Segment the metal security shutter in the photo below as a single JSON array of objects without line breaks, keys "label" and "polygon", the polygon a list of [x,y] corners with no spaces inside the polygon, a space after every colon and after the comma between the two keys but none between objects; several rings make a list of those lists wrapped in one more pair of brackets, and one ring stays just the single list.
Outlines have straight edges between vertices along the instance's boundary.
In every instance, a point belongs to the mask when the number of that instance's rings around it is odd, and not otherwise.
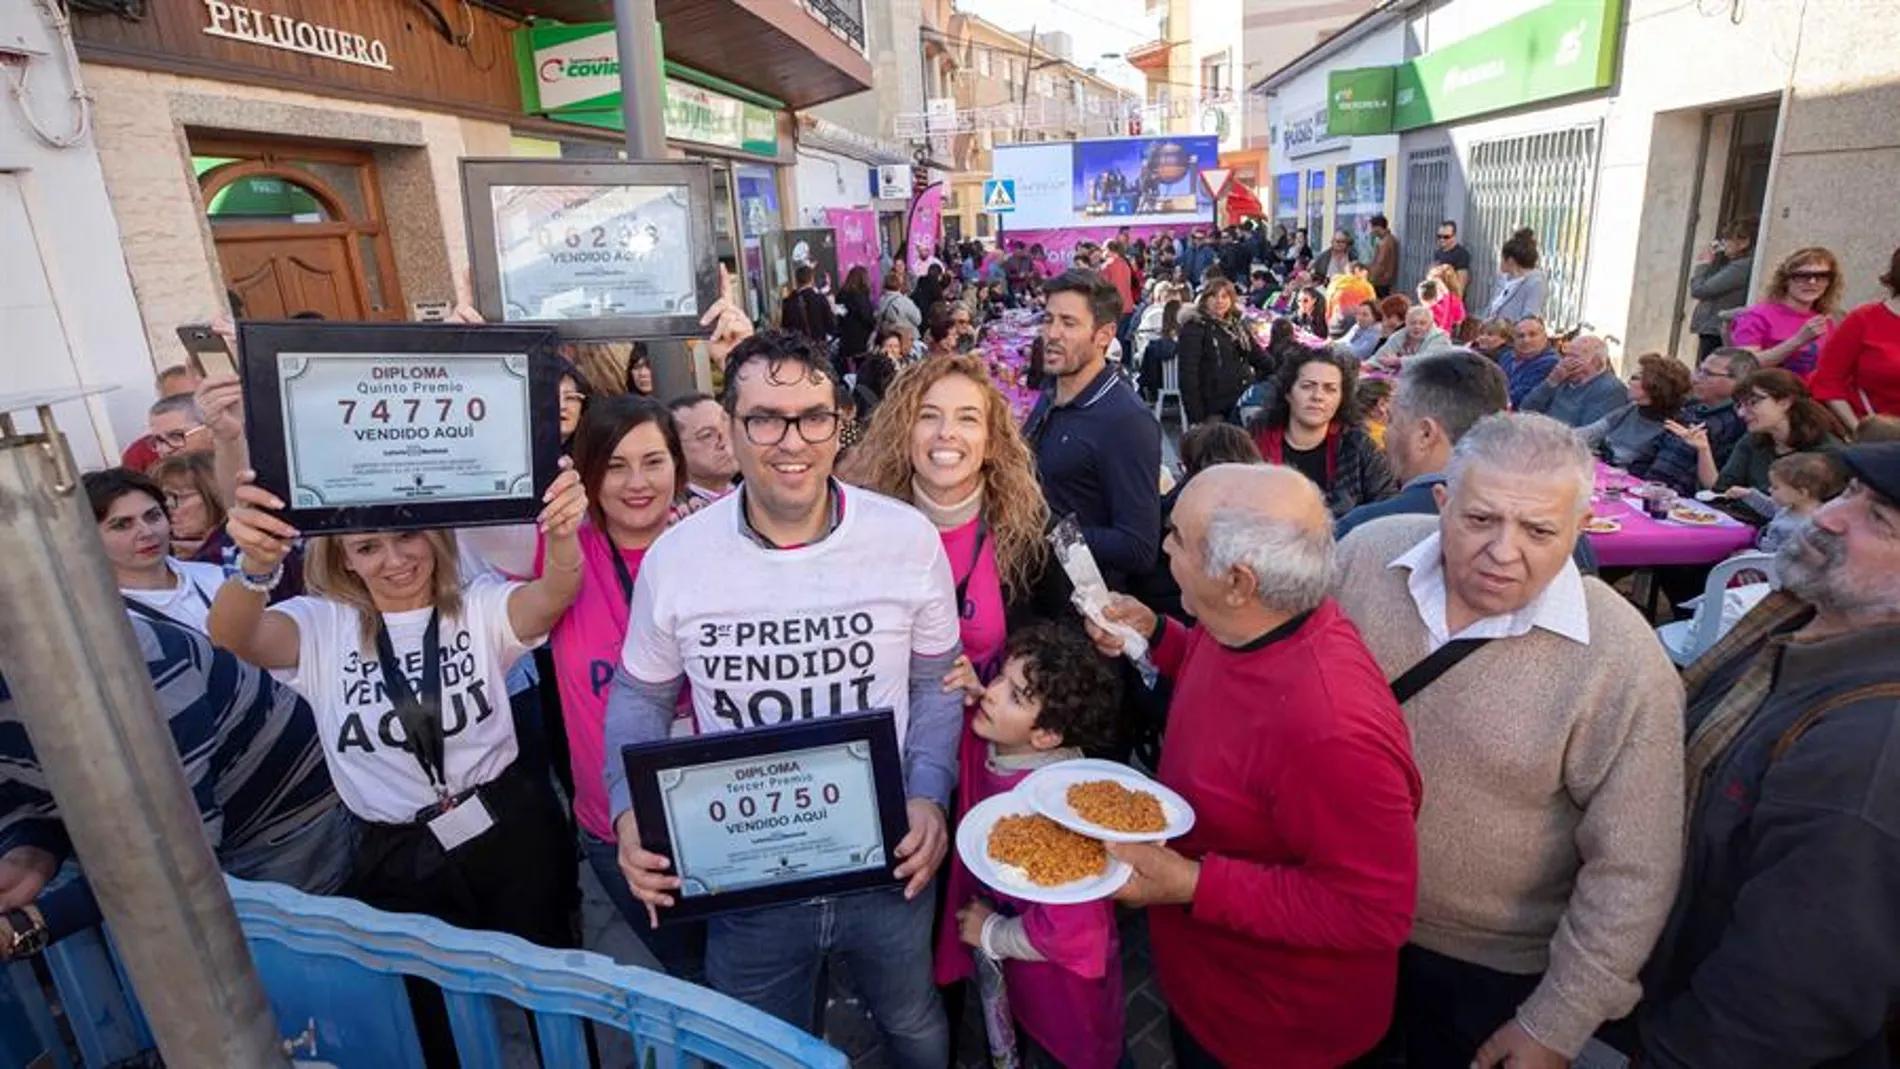
[{"label": "metal security shutter", "polygon": [[1581,319],[1600,127],[1593,125],[1471,145],[1467,182],[1468,248],[1472,256],[1472,286],[1465,303],[1477,313],[1490,300],[1502,242],[1518,227],[1529,227],[1537,234],[1540,256],[1538,267],[1547,275],[1548,293],[1543,315],[1554,331],[1575,326]]},{"label": "metal security shutter", "polygon": [[1437,248],[1435,237],[1439,225],[1446,217],[1447,194],[1451,176],[1452,150],[1449,145],[1408,154],[1406,165],[1406,201],[1401,238],[1403,243],[1399,279],[1402,284],[1414,286],[1425,277]]}]

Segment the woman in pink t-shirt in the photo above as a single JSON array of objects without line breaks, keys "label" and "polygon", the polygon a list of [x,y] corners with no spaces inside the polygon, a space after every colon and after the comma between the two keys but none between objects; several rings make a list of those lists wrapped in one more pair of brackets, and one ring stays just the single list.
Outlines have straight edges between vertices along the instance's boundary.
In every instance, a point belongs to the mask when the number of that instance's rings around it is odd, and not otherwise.
[{"label": "woman in pink t-shirt", "polygon": [[1794,251],[1777,266],[1761,301],[1739,312],[1729,324],[1730,344],[1752,350],[1763,367],[1782,367],[1805,380],[1815,369],[1821,347],[1838,316],[1843,283],[1838,259],[1829,249],[1810,246]]},{"label": "woman in pink t-shirt", "polygon": [[[607,701],[627,631],[632,588],[647,549],[688,505],[682,448],[668,410],[658,402],[632,394],[592,399],[574,437],[574,465],[588,491],[589,517],[577,535],[582,553],[582,581],[574,601],[549,635],[573,772],[575,817],[584,833],[584,850],[601,883],[634,930],[643,936],[670,972],[690,971],[692,930],[687,926],[670,926],[655,933],[648,927],[646,909],[631,898],[624,876],[620,874],[604,776],[604,723]],[[534,565],[538,574],[542,564],[539,552]]]}]

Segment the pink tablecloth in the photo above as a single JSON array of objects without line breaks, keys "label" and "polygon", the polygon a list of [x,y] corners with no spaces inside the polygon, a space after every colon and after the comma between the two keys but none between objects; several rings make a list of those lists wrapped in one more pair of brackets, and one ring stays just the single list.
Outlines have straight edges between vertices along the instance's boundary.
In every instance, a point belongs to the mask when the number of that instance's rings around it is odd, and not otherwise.
[{"label": "pink tablecloth", "polygon": [[1605,496],[1600,492],[1609,480],[1628,484],[1636,481],[1612,469],[1599,466],[1597,483],[1599,491],[1592,504],[1594,515],[1620,523],[1621,531],[1588,535],[1602,568],[1641,568],[1677,565],[1704,565],[1716,563],[1755,544],[1756,529],[1722,514],[1716,525],[1700,526],[1649,518],[1635,498]]}]

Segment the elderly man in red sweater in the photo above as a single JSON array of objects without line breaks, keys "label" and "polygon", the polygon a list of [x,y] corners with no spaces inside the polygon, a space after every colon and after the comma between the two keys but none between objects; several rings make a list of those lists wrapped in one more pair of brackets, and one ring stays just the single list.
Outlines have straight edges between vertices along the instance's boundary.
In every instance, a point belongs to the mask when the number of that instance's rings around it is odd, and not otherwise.
[{"label": "elderly man in red sweater", "polygon": [[[1169,845],[1111,846],[1137,873],[1117,897],[1126,905],[1147,907],[1157,972],[1167,1001],[1177,1066],[1271,1065],[1284,1069],[1337,1066],[1371,1049],[1382,1036],[1393,1005],[1399,951],[1413,924],[1417,871],[1414,823],[1423,792],[1402,715],[1373,657],[1328,593],[1334,575],[1332,523],[1318,487],[1289,467],[1221,465],[1197,474],[1176,503],[1165,545],[1187,611],[1199,620],[1191,630],[1118,595],[1108,616],[1151,636],[1155,664],[1175,682],[1159,778],[1189,800],[1198,818],[1190,834]],[[1119,653],[1121,641],[1092,625],[1090,633],[1104,653]]]}]

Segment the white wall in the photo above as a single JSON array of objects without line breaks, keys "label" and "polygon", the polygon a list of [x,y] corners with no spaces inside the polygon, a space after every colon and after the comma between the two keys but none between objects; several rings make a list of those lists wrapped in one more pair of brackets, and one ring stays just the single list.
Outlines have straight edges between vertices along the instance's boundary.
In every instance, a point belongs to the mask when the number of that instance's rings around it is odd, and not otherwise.
[{"label": "white wall", "polygon": [[824,224],[824,209],[831,207],[867,207],[871,205],[871,181],[875,168],[868,164],[838,154],[800,146],[794,171],[799,221],[802,225],[819,226]]},{"label": "white wall", "polygon": [[[0,393],[101,385],[120,387],[89,405],[63,405],[56,413],[82,467],[98,467],[144,430],[146,409],[154,399],[154,366],[120,247],[120,236],[108,198],[98,158],[90,136],[73,148],[57,149],[36,138],[12,96],[0,96]],[[66,69],[64,49],[32,0],[9,0],[0,6],[0,33],[21,35],[29,48],[46,53],[30,60],[30,104],[42,127],[54,135],[72,130],[76,114],[67,99],[78,71]]]},{"label": "white wall", "polygon": [[[1800,245],[1826,244],[1843,258],[1850,304],[1884,294],[1875,281],[1900,233],[1871,220],[1891,220],[1892,193],[1900,176],[1900,52],[1865,44],[1891,36],[1893,5],[1885,0],[1840,0],[1824,4],[1756,3],[1743,6],[1736,21],[1728,10],[1670,0],[1628,0],[1622,59],[1612,96],[1464,124],[1448,132],[1463,158],[1473,142],[1600,121],[1602,133],[1584,306],[1584,317],[1604,331],[1624,337],[1630,350],[1669,349],[1680,281],[1691,256],[1712,234],[1726,142],[1717,128],[1699,202],[1694,189],[1703,113],[1780,100],[1785,113],[1759,239],[1758,280],[1775,259]],[[1415,49],[1440,47],[1538,5],[1539,0],[1454,0],[1411,22]],[[1408,134],[1407,148],[1426,143]]]},{"label": "white wall", "polygon": [[1227,83],[1225,87],[1229,92],[1226,103],[1216,105],[1227,117],[1227,135],[1218,142],[1221,151],[1237,150],[1245,141],[1240,103],[1243,93],[1246,64],[1243,52],[1242,11],[1240,0],[1196,0],[1192,8],[1189,47],[1191,55],[1196,106],[1186,129],[1203,134],[1215,132],[1215,128],[1204,124],[1202,114],[1206,106],[1199,102],[1208,87],[1201,82],[1202,62],[1225,51],[1228,55]]}]

